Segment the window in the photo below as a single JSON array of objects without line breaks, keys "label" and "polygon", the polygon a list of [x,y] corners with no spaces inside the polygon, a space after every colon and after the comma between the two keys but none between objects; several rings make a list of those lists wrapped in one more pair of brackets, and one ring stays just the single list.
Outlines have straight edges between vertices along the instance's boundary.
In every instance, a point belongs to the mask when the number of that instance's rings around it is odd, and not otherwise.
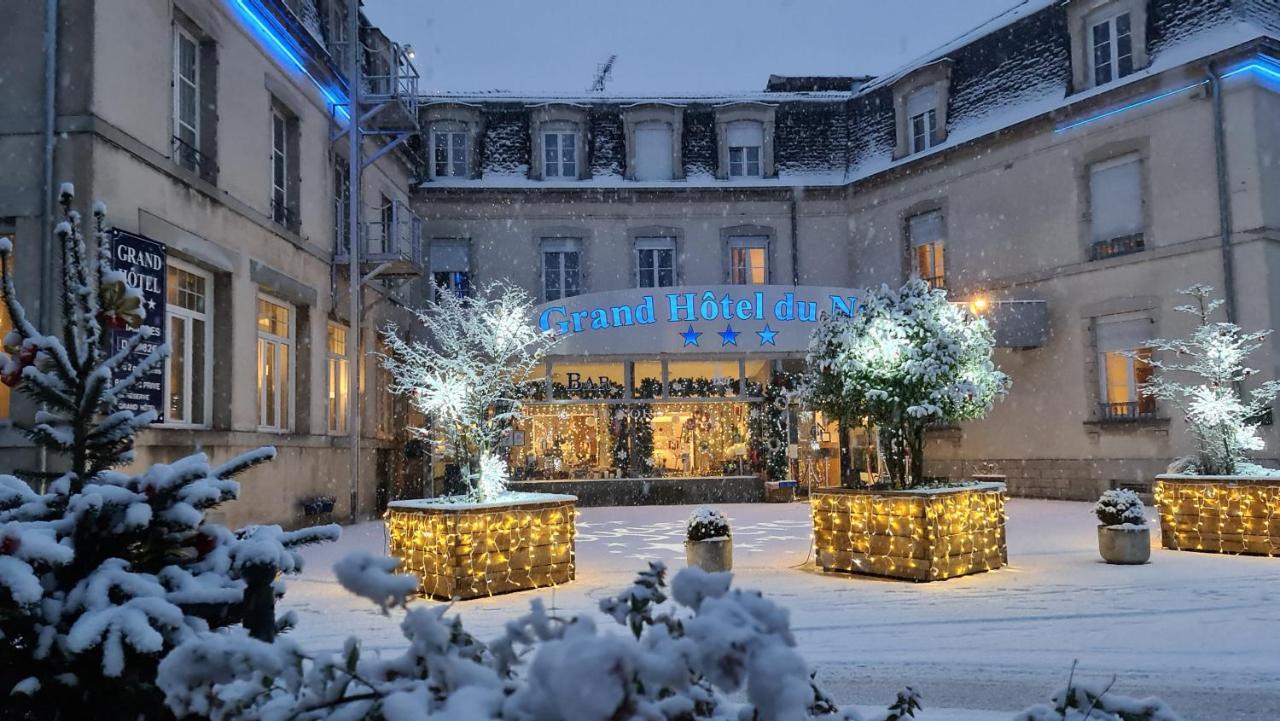
[{"label": "window", "polygon": [[1089,192],[1091,231],[1090,259],[1095,260],[1140,251],[1144,248],[1144,219],[1141,158],[1136,154],[1132,154],[1095,164],[1089,167]]},{"label": "window", "polygon": [[543,239],[542,253],[543,265],[544,297],[547,301],[576,296],[581,292],[580,261],[580,239],[563,238]]},{"label": "window", "polygon": [[945,241],[944,218],[941,211],[930,211],[912,216],[907,220],[907,227],[912,256],[912,271],[927,282],[933,288],[945,288]]},{"label": "window", "polygon": [[292,359],[294,327],[293,308],[287,304],[260,295],[257,300],[257,357],[258,425],[261,430],[288,431],[292,415]]},{"label": "window", "polygon": [[762,177],[763,137],[763,124],[756,121],[739,120],[731,122],[727,125],[726,132],[728,151],[729,177]]},{"label": "window", "polygon": [[469,134],[466,127],[460,123],[438,123],[434,128],[432,135],[434,166],[434,177],[452,177],[465,178],[469,176]]},{"label": "window", "polygon": [[378,224],[371,234],[373,237],[369,239],[369,246],[368,250],[371,254],[382,255],[395,252],[396,214],[394,201],[385,194],[379,194],[380,201],[378,207]]},{"label": "window", "polygon": [[292,195],[289,178],[290,156],[290,119],[277,109],[271,111],[271,217],[275,222],[292,229],[297,225],[293,210]]},{"label": "window", "polygon": [[[4,338],[13,328],[12,321],[9,316],[7,304],[5,303],[3,286],[0,284],[0,339]],[[7,419],[11,417],[11,406],[12,390],[8,385],[0,384],[0,419]],[[9,222],[12,218],[6,218],[4,222],[0,222],[0,237],[13,238],[14,234],[12,226]],[[10,271],[14,271],[14,255],[11,254],[8,260]]]},{"label": "window", "polygon": [[437,293],[442,292],[451,292],[460,297],[470,294],[469,242],[465,239],[455,238],[436,238],[431,240],[430,253],[430,266]]},{"label": "window", "polygon": [[1096,320],[1095,337],[1099,355],[1100,403],[1100,417],[1105,420],[1133,420],[1153,418],[1156,410],[1154,399],[1142,395],[1139,388],[1152,377],[1151,352],[1148,341],[1152,334],[1150,318],[1138,312],[1101,317]]},{"label": "window", "polygon": [[1134,71],[1133,43],[1130,14],[1125,12],[1093,24],[1090,30],[1089,39],[1091,49],[1090,60],[1094,86],[1099,86],[1110,82],[1114,79],[1125,77]]},{"label": "window", "polygon": [[634,155],[635,161],[634,176],[635,180],[671,180],[673,176],[673,132],[671,123],[659,121],[647,121],[636,124],[634,131],[635,150]]},{"label": "window", "polygon": [[934,146],[937,135],[937,91],[935,87],[931,86],[913,91],[907,98],[909,153],[920,152]]},{"label": "window", "polygon": [[646,288],[670,287],[675,285],[674,265],[675,249],[675,239],[671,237],[637,237],[635,242],[637,261],[637,287]]},{"label": "window", "polygon": [[209,409],[211,401],[212,337],[212,323],[211,318],[213,281],[208,273],[171,260],[167,269],[167,300],[166,307],[170,352],[165,362],[165,424],[205,426],[209,424]]},{"label": "window", "polygon": [[176,159],[181,166],[195,172],[200,172],[202,161],[200,150],[200,44],[193,35],[181,27],[176,27],[175,32],[175,48],[173,85],[174,93],[174,142]]},{"label": "window", "polygon": [[545,126],[543,137],[544,164],[543,168],[544,178],[578,178],[578,133],[573,125],[566,123],[550,123]]},{"label": "window", "polygon": [[327,327],[326,359],[327,371],[327,402],[328,432],[334,434],[342,434],[347,432],[347,421],[349,397],[349,365],[347,339],[349,328],[330,322]]},{"label": "window", "polygon": [[334,170],[334,200],[335,242],[339,248],[349,248],[350,232],[349,214],[350,192],[350,167],[346,160],[340,157],[335,159]]},{"label": "window", "polygon": [[730,265],[730,284],[761,285],[768,283],[768,269],[767,264],[768,236],[734,236],[729,239]]}]

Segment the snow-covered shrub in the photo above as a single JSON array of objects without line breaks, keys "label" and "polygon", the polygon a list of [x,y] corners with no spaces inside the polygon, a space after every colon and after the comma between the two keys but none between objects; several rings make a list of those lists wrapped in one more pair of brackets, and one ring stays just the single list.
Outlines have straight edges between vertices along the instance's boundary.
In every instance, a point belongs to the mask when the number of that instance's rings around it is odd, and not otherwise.
[{"label": "snow-covered shrub", "polygon": [[[1153,358],[1135,357],[1135,361],[1149,363],[1155,371],[1155,377],[1141,387],[1140,391],[1150,397],[1171,402],[1182,411],[1197,448],[1195,471],[1204,475],[1230,475],[1237,472],[1237,466],[1247,460],[1247,452],[1263,449],[1263,442],[1257,431],[1262,418],[1280,391],[1280,382],[1273,380],[1261,383],[1245,398],[1237,387],[1258,371],[1245,365],[1245,358],[1262,346],[1270,330],[1247,332],[1233,323],[1212,321],[1211,317],[1222,304],[1221,300],[1209,298],[1214,288],[1201,283],[1178,292],[1194,299],[1194,303],[1178,306],[1176,310],[1196,316],[1199,322],[1189,339],[1153,339],[1148,346],[1159,354]],[[1177,377],[1190,377],[1192,382],[1180,382]]]},{"label": "snow-covered shrub", "polygon": [[1182,721],[1182,717],[1175,713],[1162,700],[1155,698],[1137,699],[1109,693],[1109,687],[1102,688],[1089,684],[1075,682],[1053,696],[1052,704],[1038,704],[1016,715],[1012,721]]},{"label": "snow-covered shrub", "polygon": [[1104,492],[1096,503],[1094,510],[1101,524],[1107,526],[1113,526],[1126,524],[1137,525],[1145,525],[1147,521],[1144,511],[1144,505],[1137,493],[1128,489],[1112,489]]},{"label": "snow-covered shrub", "polygon": [[502,433],[520,416],[520,385],[539,365],[556,338],[552,334],[541,332],[528,322],[534,305],[526,292],[517,286],[499,282],[476,289],[473,295],[461,296],[446,288],[437,289],[435,301],[414,312],[427,333],[423,339],[403,339],[397,326],[390,324],[382,331],[390,352],[381,360],[392,376],[391,391],[407,396],[433,427],[411,429],[418,437],[438,443],[442,451],[453,458],[470,487],[471,500],[490,501],[505,490],[508,474],[505,462],[497,453]]},{"label": "snow-covered shrub", "polygon": [[948,301],[944,290],[934,289],[917,277],[895,290],[885,285],[867,292],[853,317],[837,314],[824,315],[811,335],[806,358],[807,368],[802,385],[803,402],[848,426],[869,421],[879,431],[881,452],[893,484],[899,488],[923,481],[924,432],[929,425],[982,418],[1007,391],[1011,380],[992,363],[994,339],[985,320]]},{"label": "snow-covered shrub", "polygon": [[[204,453],[152,467],[135,476],[112,469],[132,461],[134,434],[155,419],[154,410],[135,414],[121,405],[131,390],[168,352],[164,346],[129,370],[124,363],[148,334],[141,324],[140,295],[110,263],[110,243],[102,204],[94,206],[97,248],[92,257],[81,234],[71,184],[64,184],[60,199],[65,218],[55,230],[63,267],[59,333],[46,334],[33,325],[15,292],[9,239],[0,239],[0,277],[12,326],[0,358],[2,380],[42,405],[31,426],[22,429],[65,470],[42,486],[0,474],[0,699],[0,714],[7,718],[164,718],[167,714],[155,680],[159,660],[173,648],[207,630],[246,621],[268,637],[291,620],[272,616],[273,596],[283,592],[274,577],[302,568],[295,545],[336,537],[336,527],[287,533],[275,526],[252,527],[236,533],[205,521],[205,511],[237,496],[236,475],[275,456],[274,448],[261,448],[212,467]],[[140,329],[122,348],[111,347],[110,329]]]},{"label": "snow-covered shrub", "polygon": [[729,538],[732,534],[727,516],[709,506],[701,506],[693,511],[687,520],[687,540],[693,542],[705,540]]}]

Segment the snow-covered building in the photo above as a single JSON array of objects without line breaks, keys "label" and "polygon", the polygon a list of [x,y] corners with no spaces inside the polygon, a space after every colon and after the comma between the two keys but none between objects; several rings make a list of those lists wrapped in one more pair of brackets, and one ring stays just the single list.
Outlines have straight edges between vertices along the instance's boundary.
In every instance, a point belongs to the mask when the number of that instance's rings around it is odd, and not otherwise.
[{"label": "snow-covered building", "polygon": [[[750,475],[750,417],[780,369],[796,369],[814,310],[832,310],[866,285],[901,282],[913,272],[992,315],[1002,347],[996,360],[1013,378],[1013,393],[985,420],[933,431],[929,443],[930,473],[955,476],[994,469],[1007,475],[1014,494],[1088,499],[1115,485],[1143,487],[1190,443],[1172,409],[1139,397],[1146,339],[1187,331],[1173,312],[1178,290],[1199,280],[1226,292],[1233,315],[1245,327],[1280,327],[1276,277],[1280,269],[1280,4],[1270,0],[1029,0],[885,77],[772,78],[762,92],[630,97],[596,93],[447,93],[422,96],[420,115],[429,168],[412,201],[425,222],[430,273],[459,290],[488,279],[510,278],[542,300],[540,320],[567,336],[534,384],[530,421],[511,438],[516,471],[529,479],[584,480],[637,475],[634,440],[620,443],[619,430],[639,413],[652,433],[643,449],[654,462],[642,475],[672,478],[671,488]],[[798,450],[790,471],[807,483],[835,483],[837,446],[829,423],[802,416],[791,431]],[[1262,376],[1280,376],[1280,340],[1273,340]],[[1280,448],[1280,433],[1265,429],[1270,455]]]},{"label": "snow-covered building", "polygon": [[[150,324],[162,329],[173,354],[140,402],[158,406],[164,421],[138,436],[138,466],[183,457],[199,446],[218,462],[262,444],[278,447],[279,461],[246,474],[240,500],[226,507],[230,522],[307,523],[307,512],[331,510],[334,518],[345,518],[357,493],[360,514],[370,516],[404,467],[403,419],[381,370],[370,359],[360,369],[364,435],[359,489],[352,489],[347,408],[353,397],[347,369],[378,347],[374,330],[422,289],[416,219],[408,208],[410,181],[418,172],[412,155],[385,136],[367,138],[364,157],[389,149],[363,171],[365,253],[406,259],[365,287],[363,338],[350,333],[346,254],[349,231],[345,214],[348,144],[341,135],[347,123],[346,2],[341,0],[13,0],[0,11],[0,156],[9,170],[0,181],[0,234],[13,237],[21,292],[29,310],[50,325],[61,271],[49,233],[58,183],[73,181],[81,201],[104,200],[109,224],[120,232],[117,246],[146,261],[128,269],[146,280]],[[366,97],[386,105],[378,120],[405,115],[413,128],[414,72],[404,49],[361,19]],[[15,424],[31,420],[36,410],[28,399],[0,386],[0,472],[59,470],[25,441]]]}]

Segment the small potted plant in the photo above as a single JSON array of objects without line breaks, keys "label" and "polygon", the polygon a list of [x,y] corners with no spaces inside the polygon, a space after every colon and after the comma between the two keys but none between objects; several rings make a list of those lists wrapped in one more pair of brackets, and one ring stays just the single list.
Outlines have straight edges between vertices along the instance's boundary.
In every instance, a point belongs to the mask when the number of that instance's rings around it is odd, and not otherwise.
[{"label": "small potted plant", "polygon": [[708,572],[730,571],[732,567],[732,544],[730,527],[728,518],[717,510],[704,506],[695,510],[688,519],[687,527],[686,554],[688,567],[696,567]]},{"label": "small potted plant", "polygon": [[1105,491],[1096,504],[1094,510],[1100,522],[1098,529],[1099,553],[1107,563],[1135,565],[1148,563],[1150,557],[1150,535],[1142,501],[1134,491],[1125,488]]}]

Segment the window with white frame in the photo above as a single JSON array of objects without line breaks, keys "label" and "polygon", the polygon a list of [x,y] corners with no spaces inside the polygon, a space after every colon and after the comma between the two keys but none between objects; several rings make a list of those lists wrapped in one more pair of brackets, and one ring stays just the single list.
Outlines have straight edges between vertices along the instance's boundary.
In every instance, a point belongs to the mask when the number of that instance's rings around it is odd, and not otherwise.
[{"label": "window with white frame", "polygon": [[729,239],[730,267],[730,284],[763,285],[768,283],[768,236],[734,236]]},{"label": "window with white frame", "polygon": [[294,334],[294,311],[292,305],[261,295],[257,299],[257,387],[258,427],[262,430],[286,432],[290,428],[293,399],[292,394]]},{"label": "window with white frame", "polygon": [[566,178],[577,179],[579,172],[578,143],[579,133],[575,124],[564,122],[554,122],[543,125],[543,174],[545,178]]},{"label": "window with white frame", "polygon": [[917,153],[932,147],[937,136],[937,89],[933,85],[913,91],[907,98],[907,108],[909,153]]},{"label": "window with white frame", "polygon": [[349,388],[348,327],[330,322],[327,327],[326,357],[327,375],[327,429],[330,434],[346,434],[349,397]]},{"label": "window with white frame", "polygon": [[912,256],[912,271],[934,288],[945,288],[945,232],[944,217],[941,211],[935,210],[914,215],[908,218],[907,227]]},{"label": "window with white frame", "polygon": [[470,255],[470,242],[464,238],[435,238],[431,240],[429,262],[436,293],[450,292],[460,297],[465,297],[471,292],[471,274],[469,265]]},{"label": "window with white frame", "polygon": [[1098,353],[1100,412],[1101,418],[1109,420],[1133,420],[1153,417],[1155,413],[1155,400],[1140,393],[1142,385],[1150,381],[1152,375],[1150,339],[1153,334],[1151,318],[1144,313],[1126,313],[1099,317],[1095,322],[1095,337]]},{"label": "window with white frame", "polygon": [[762,165],[764,138],[762,122],[747,120],[739,120],[728,123],[726,127],[726,139],[728,150],[729,177],[762,177]]},{"label": "window with white frame", "polygon": [[1093,23],[1091,25],[1088,38],[1090,50],[1089,56],[1093,85],[1099,86],[1131,74],[1135,67],[1131,26],[1131,16],[1127,11]]},{"label": "window with white frame", "polygon": [[456,122],[441,122],[433,125],[432,136],[432,151],[434,176],[465,178],[470,175],[469,168],[470,134],[465,124]]},{"label": "window with white frame", "polygon": [[349,215],[350,193],[350,167],[344,158],[336,157],[334,165],[334,198],[335,240],[339,247],[345,248],[349,247],[350,231]]},{"label": "window with white frame", "polygon": [[544,292],[544,299],[548,301],[577,296],[581,291],[581,238],[544,238],[542,242],[542,268]]},{"label": "window with white frame", "polygon": [[175,26],[174,43],[174,74],[173,81],[174,99],[174,133],[175,155],[180,165],[195,172],[200,172],[201,159],[200,152],[200,44],[194,35],[181,26]]},{"label": "window with white frame", "polygon": [[643,288],[651,288],[670,287],[675,285],[674,263],[675,259],[675,238],[667,236],[636,237],[635,245],[637,264],[637,286]]},{"label": "window with white frame", "polygon": [[209,273],[171,259],[168,263],[166,312],[170,352],[165,361],[165,424],[207,426],[210,422],[212,351],[212,321],[210,314],[212,307],[213,279]]},{"label": "window with white frame", "polygon": [[1142,186],[1142,159],[1135,153],[1093,164],[1089,168],[1089,190],[1091,237],[1090,258],[1095,260],[1142,250],[1144,246],[1144,229],[1145,225]]},{"label": "window with white frame", "polygon": [[271,213],[273,221],[292,228],[294,221],[291,210],[288,175],[289,159],[289,120],[280,110],[273,108],[271,115]]},{"label": "window with white frame", "polygon": [[635,161],[634,178],[641,181],[668,180],[673,179],[673,129],[671,123],[663,121],[644,121],[636,124],[633,131],[635,146],[634,157]]}]

